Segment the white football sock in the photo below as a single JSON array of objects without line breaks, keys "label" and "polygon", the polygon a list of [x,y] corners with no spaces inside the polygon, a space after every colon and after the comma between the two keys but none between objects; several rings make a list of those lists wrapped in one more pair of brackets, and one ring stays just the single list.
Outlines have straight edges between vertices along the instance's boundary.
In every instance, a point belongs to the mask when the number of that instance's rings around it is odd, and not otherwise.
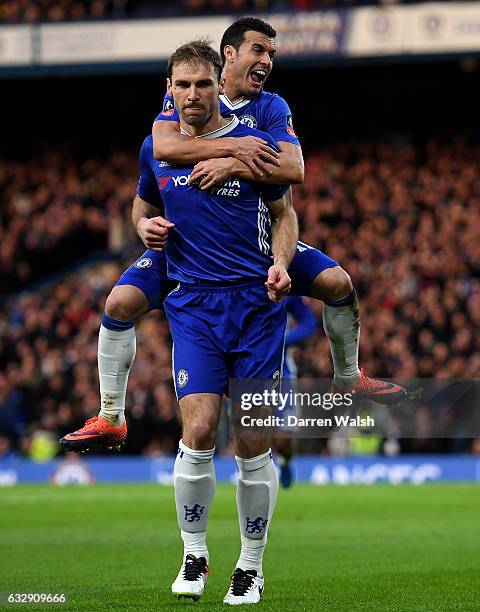
[{"label": "white football sock", "polygon": [[100,386],[101,408],[99,415],[108,419],[117,426],[122,425],[125,420],[125,400],[129,373],[135,358],[136,350],[136,339],[134,327],[120,331],[110,330],[101,325],[99,334],[98,349],[98,366]]},{"label": "white football sock", "polygon": [[256,570],[259,576],[263,575],[262,562],[267,539],[267,533],[275,506],[278,490],[278,477],[276,469],[273,463],[271,451],[269,449],[266,453],[250,459],[245,459],[235,456],[239,471],[239,476],[237,486],[237,501],[241,538],[241,552],[236,567],[245,570]]},{"label": "white football sock", "polygon": [[358,360],[360,329],[360,318],[357,299],[354,303],[342,306],[332,306],[324,303],[323,312],[323,325],[326,335],[329,340],[334,369],[334,384],[344,390],[354,387],[358,380],[360,372],[358,364]]},{"label": "white football sock", "polygon": [[181,440],[174,468],[174,483],[178,525],[179,525],[184,546],[184,559],[187,554],[192,554],[197,557],[204,556],[208,563],[208,552],[206,542],[206,534],[208,523],[208,516],[215,492],[216,481],[213,459],[215,448],[201,451],[190,449]]}]

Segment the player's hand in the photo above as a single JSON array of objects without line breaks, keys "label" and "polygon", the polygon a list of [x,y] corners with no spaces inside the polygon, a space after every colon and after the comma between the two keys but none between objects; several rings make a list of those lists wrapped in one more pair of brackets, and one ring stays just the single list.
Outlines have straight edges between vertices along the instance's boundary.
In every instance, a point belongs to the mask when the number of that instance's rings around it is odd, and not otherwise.
[{"label": "player's hand", "polygon": [[165,249],[169,232],[175,225],[167,220],[160,216],[149,218],[143,217],[138,221],[137,228],[137,233],[146,247],[152,250],[161,252]]},{"label": "player's hand", "polygon": [[290,292],[291,286],[291,280],[285,267],[277,264],[275,264],[269,268],[267,281],[265,282],[265,286],[267,287],[269,299],[274,302],[279,302]]},{"label": "player's hand", "polygon": [[280,166],[279,155],[265,140],[254,136],[247,136],[235,139],[235,148],[234,157],[246,164],[259,178],[265,174],[270,175],[273,173],[267,167],[267,163],[272,164],[276,166]]},{"label": "player's hand", "polygon": [[211,187],[220,183],[230,176],[233,166],[231,158],[216,158],[197,163],[194,167],[189,179],[190,184],[196,183],[199,188],[203,190],[207,190]]}]

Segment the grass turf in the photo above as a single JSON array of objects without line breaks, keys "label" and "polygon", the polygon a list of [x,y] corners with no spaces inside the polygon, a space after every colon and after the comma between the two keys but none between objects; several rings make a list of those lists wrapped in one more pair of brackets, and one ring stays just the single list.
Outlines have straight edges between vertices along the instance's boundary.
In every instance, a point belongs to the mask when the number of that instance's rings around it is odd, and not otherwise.
[{"label": "grass turf", "polygon": [[[480,489],[475,485],[330,486],[320,487],[296,484],[292,489],[280,492],[264,564],[266,587],[263,601],[254,609],[279,611],[388,610],[480,610]],[[210,517],[209,546],[212,570],[206,592],[198,603],[174,600],[169,588],[179,568],[181,553],[171,488],[152,485],[97,485],[85,488],[56,488],[52,486],[22,486],[0,489],[0,592],[70,592],[68,607],[31,605],[30,610],[196,610],[227,609],[221,604],[240,548],[233,485],[219,485]],[[6,605],[4,609],[26,609]]]}]

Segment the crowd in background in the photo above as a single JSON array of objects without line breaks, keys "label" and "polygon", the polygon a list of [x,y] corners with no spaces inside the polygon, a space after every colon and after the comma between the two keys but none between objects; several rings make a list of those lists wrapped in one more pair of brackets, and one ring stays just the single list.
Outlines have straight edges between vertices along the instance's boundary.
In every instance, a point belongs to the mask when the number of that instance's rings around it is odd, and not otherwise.
[{"label": "crowd in background", "polygon": [[173,2],[151,0],[0,0],[0,23],[27,23],[75,21],[132,18],[148,18],[164,16],[176,16],[188,14],[230,14],[293,10],[325,10],[329,8],[348,7],[371,5],[387,5],[412,2],[413,0],[220,0],[177,0]]},{"label": "crowd in background", "polygon": [[117,17],[125,17],[126,0],[9,0],[0,0],[0,22],[9,23],[16,23],[20,22],[27,23],[77,21]]},{"label": "crowd in background", "polygon": [[[432,139],[414,145],[405,135],[374,144],[358,141],[341,143],[306,155],[306,181],[294,190],[302,240],[325,251],[347,270],[357,287],[362,312],[361,365],[369,375],[404,380],[417,377],[464,379],[480,377],[480,239],[480,146],[460,137],[446,145]],[[5,302],[0,318],[0,456],[15,448],[27,454],[39,431],[53,440],[78,427],[98,412],[97,335],[106,295],[124,268],[142,251],[140,243],[132,246],[129,213],[136,182],[136,153],[112,153],[107,159],[75,161],[74,157],[46,151],[33,170],[28,160],[0,166],[0,188],[5,194],[0,227],[0,259],[9,290],[62,268],[71,260],[93,249],[106,248],[115,254],[123,250],[123,260],[80,267],[32,292],[16,293]],[[137,356],[130,378],[127,400],[129,423],[129,452],[151,454],[174,452],[180,429],[171,376],[169,327],[161,311],[146,315],[137,325]],[[330,377],[332,373],[329,345],[322,331],[295,351],[300,377]],[[421,421],[424,440],[407,450],[440,450],[428,440],[429,422]],[[310,301],[320,319],[321,302]],[[469,450],[480,451],[479,441],[470,443]]]},{"label": "crowd in background", "polygon": [[136,185],[136,177],[133,170],[137,167],[138,158],[132,150],[129,154],[113,151],[108,156],[108,163],[103,159],[92,159],[80,160],[69,150],[52,150],[47,148],[36,154],[34,162],[0,159],[0,190],[3,202],[0,212],[1,239],[0,244],[0,292],[9,293],[62,268],[93,251],[107,249],[113,252],[121,251],[134,236],[128,213]]}]

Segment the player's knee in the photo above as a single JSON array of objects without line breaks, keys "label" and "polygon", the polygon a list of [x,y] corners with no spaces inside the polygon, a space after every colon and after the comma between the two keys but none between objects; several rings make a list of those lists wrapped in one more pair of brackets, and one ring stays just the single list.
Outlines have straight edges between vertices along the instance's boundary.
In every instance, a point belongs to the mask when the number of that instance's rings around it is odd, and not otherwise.
[{"label": "player's knee", "polygon": [[188,446],[194,449],[209,449],[215,447],[216,433],[215,423],[204,420],[196,419],[184,425],[183,439],[189,441]]},{"label": "player's knee", "polygon": [[247,458],[256,457],[266,452],[270,447],[270,440],[263,436],[249,436],[241,437],[234,436],[234,447],[235,453],[238,457]]},{"label": "player's knee", "polygon": [[107,298],[105,306],[105,312],[108,316],[118,320],[125,321],[135,320],[136,316],[136,306],[128,299],[128,295],[120,290],[118,286],[114,288]]},{"label": "player's knee", "polygon": [[349,295],[353,290],[353,284],[348,273],[339,266],[335,266],[322,272],[316,280],[317,287],[321,295],[321,299],[325,299],[333,301],[339,300]]}]

